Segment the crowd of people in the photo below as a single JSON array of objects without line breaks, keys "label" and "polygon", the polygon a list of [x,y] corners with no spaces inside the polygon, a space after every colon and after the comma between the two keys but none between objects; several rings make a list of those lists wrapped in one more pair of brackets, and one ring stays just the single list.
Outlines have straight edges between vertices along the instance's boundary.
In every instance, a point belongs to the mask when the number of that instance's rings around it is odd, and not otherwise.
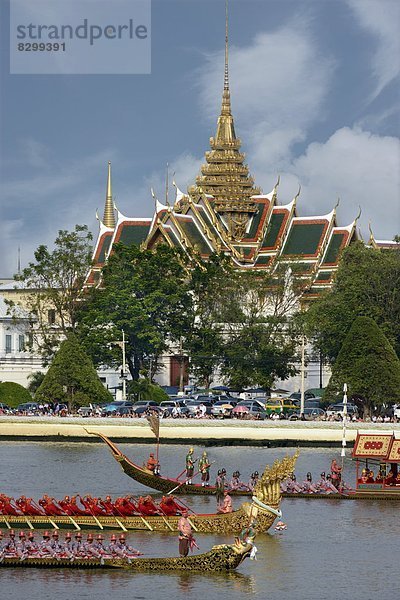
[{"label": "crowd of people", "polygon": [[112,499],[110,495],[104,498],[89,495],[83,496],[78,495],[70,496],[66,495],[63,499],[58,500],[45,494],[37,502],[25,496],[15,499],[4,494],[0,494],[0,514],[11,516],[25,515],[30,516],[46,515],[51,516],[114,516],[119,517],[142,516],[167,516],[180,515],[185,507],[171,495],[163,496],[158,503],[149,495],[137,499],[129,495]]},{"label": "crowd of people", "polygon": [[50,534],[48,530],[43,533],[41,540],[36,540],[34,531],[20,531],[18,538],[12,528],[6,538],[0,530],[0,563],[6,558],[17,558],[21,561],[31,558],[53,558],[57,560],[66,559],[72,562],[78,559],[99,559],[102,565],[105,559],[117,558],[126,560],[129,564],[136,557],[143,553],[127,544],[125,534],[121,533],[118,537],[113,533],[109,540],[106,544],[104,537],[101,533],[95,536],[89,532],[84,540],[81,532],[77,531],[74,536],[68,531],[62,540],[57,529]]},{"label": "crowd of people", "polygon": [[316,481],[313,480],[312,473],[308,472],[304,481],[298,482],[295,474],[293,474],[281,483],[281,492],[292,494],[301,493],[311,494],[318,493],[323,494],[342,493],[346,490],[352,489],[342,480],[342,469],[335,459],[333,459],[330,468],[331,472],[327,474],[325,471],[320,474],[320,479]]}]

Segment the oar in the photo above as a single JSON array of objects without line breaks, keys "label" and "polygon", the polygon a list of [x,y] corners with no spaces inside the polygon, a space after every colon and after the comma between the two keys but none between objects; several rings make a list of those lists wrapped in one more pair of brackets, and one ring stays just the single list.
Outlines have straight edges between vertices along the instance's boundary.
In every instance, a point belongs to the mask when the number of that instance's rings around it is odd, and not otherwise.
[{"label": "oar", "polygon": [[51,519],[49,517],[49,521],[54,528],[54,529],[58,530],[59,528],[57,524]]},{"label": "oar", "polygon": [[192,528],[197,532],[198,532],[198,530],[194,524],[190,519],[188,516],[188,521]]},{"label": "oar", "polygon": [[143,516],[140,516],[140,517],[144,523],[148,528],[151,531],[153,531],[153,529],[149,523],[145,520]]},{"label": "oar", "polygon": [[114,515],[115,520],[119,526],[120,526],[123,531],[127,532],[128,530],[119,519],[115,516]]},{"label": "oar", "polygon": [[[89,506],[86,506],[86,505],[82,503],[86,510],[87,509],[88,509],[91,515],[97,524],[100,529],[103,530],[104,528],[103,526],[97,518],[93,513],[90,507],[90,503],[88,501]],[[82,500],[82,498],[79,494],[79,498],[81,498]]]},{"label": "oar", "polygon": [[76,530],[80,531],[81,529],[81,528],[78,524],[71,516],[66,514],[66,515],[72,523],[76,529]]},{"label": "oar", "polygon": [[29,527],[29,528],[33,530],[34,528],[31,522],[30,522],[26,516],[25,515],[25,520]]},{"label": "oar", "polygon": [[8,529],[11,529],[11,527],[8,521],[5,516],[4,514],[3,517],[3,518],[6,525]]}]

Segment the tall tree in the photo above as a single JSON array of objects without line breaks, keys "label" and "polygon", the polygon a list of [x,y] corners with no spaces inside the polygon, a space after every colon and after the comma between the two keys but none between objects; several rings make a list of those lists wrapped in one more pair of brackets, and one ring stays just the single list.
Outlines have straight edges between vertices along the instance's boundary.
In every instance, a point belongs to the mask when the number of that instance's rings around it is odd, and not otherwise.
[{"label": "tall tree", "polygon": [[186,259],[183,254],[164,245],[157,246],[155,250],[142,250],[135,246],[128,247],[120,244],[113,247],[113,252],[103,270],[101,286],[91,291],[82,307],[80,318],[79,333],[81,339],[96,364],[116,366],[121,364],[121,350],[114,343],[121,340],[123,330],[126,341],[126,358],[129,370],[133,380],[138,380],[140,374],[145,374],[151,381],[159,366],[159,359],[171,344],[180,340],[192,323],[192,298],[189,292]]},{"label": "tall tree", "polygon": [[230,259],[221,254],[212,254],[206,262],[198,258],[192,261],[192,267],[190,271],[190,287],[193,300],[193,324],[186,332],[184,339],[184,348],[190,358],[190,375],[199,384],[207,388],[211,386],[216,371],[221,361],[221,350],[223,345],[224,323],[227,319],[233,318],[232,312],[228,317],[229,306],[232,310],[231,298],[233,287],[234,273]]},{"label": "tall tree", "polygon": [[236,273],[233,282],[234,288],[227,309],[233,318],[226,320],[226,330],[222,352],[223,357],[221,371],[227,382],[236,387],[260,386],[268,390],[276,379],[285,379],[296,373],[298,332],[292,323],[291,316],[297,307],[303,292],[309,283],[308,277],[299,277],[296,271],[302,269],[301,265],[293,264],[289,265],[278,260],[273,269],[268,272],[241,271]]},{"label": "tall tree", "polygon": [[335,361],[353,322],[357,316],[369,316],[377,323],[400,356],[400,250],[383,251],[365,247],[363,243],[357,241],[344,251],[332,290],[314,302],[304,316],[308,335],[331,364]]},{"label": "tall tree", "polygon": [[70,333],[62,343],[35,395],[35,401],[42,402],[56,401],[68,404],[70,410],[79,405],[84,405],[92,403],[112,402],[112,396],[109,391],[105,389],[99,378],[92,362],[79,344],[75,335]]},{"label": "tall tree", "polygon": [[384,403],[391,403],[400,402],[400,362],[392,346],[374,320],[368,317],[357,317],[352,324],[332,369],[332,375],[324,395],[327,400],[335,401],[343,388],[344,383],[348,384],[349,394],[363,402],[366,414],[370,414],[374,406],[380,406]]},{"label": "tall tree", "polygon": [[92,236],[85,225],[76,225],[74,230],[70,232],[65,230],[59,231],[52,250],[43,244],[34,252],[35,262],[31,262],[20,274],[14,276],[15,280],[21,282],[26,292],[18,306],[13,302],[9,301],[10,312],[17,318],[21,307],[28,313],[31,324],[32,338],[30,342],[30,347],[41,352],[44,364],[48,364],[60,342],[69,332],[73,332],[76,328],[80,302],[82,295],[83,284],[91,263],[91,244]]}]

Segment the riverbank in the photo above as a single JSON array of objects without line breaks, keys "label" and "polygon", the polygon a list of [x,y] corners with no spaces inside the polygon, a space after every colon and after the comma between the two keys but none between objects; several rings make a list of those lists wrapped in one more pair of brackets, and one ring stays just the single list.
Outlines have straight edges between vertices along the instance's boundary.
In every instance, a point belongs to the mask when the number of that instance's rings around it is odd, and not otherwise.
[{"label": "riverbank", "polygon": [[[200,443],[205,446],[235,445],[276,447],[281,446],[340,446],[342,441],[342,424],[333,422],[265,421],[220,420],[164,419],[160,425],[160,439],[163,444],[175,444]],[[154,443],[155,437],[145,419],[92,418],[70,417],[28,417],[0,416],[0,440],[10,440],[88,442],[100,442],[101,440],[89,432],[100,432],[117,442]],[[400,437],[400,423],[382,424],[357,422],[347,424],[346,441],[352,443],[355,439],[357,430],[382,432],[383,431],[398,431]]]}]

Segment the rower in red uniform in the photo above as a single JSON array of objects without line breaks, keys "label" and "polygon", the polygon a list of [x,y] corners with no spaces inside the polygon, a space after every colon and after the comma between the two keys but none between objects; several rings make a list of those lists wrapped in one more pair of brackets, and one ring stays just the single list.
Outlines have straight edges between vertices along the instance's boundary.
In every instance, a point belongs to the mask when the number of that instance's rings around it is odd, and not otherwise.
[{"label": "rower in red uniform", "polygon": [[38,515],[42,515],[45,513],[38,507],[33,505],[33,498],[28,498],[23,495],[15,501],[16,504],[23,514],[33,516]]},{"label": "rower in red uniform", "polygon": [[106,513],[105,512],[99,504],[98,498],[94,497],[89,496],[91,495],[87,495],[83,497],[79,496],[81,502],[89,514],[97,516],[103,515],[103,517]]},{"label": "rower in red uniform", "polygon": [[99,498],[99,504],[108,515],[117,515],[118,513],[115,506],[112,501],[111,496],[107,495],[105,499]]},{"label": "rower in red uniform", "polygon": [[138,514],[139,510],[134,501],[133,496],[128,496],[124,497],[120,497],[115,500],[114,504],[115,510],[117,515],[122,516],[132,516]]},{"label": "rower in red uniform", "polygon": [[51,516],[56,516],[63,515],[64,513],[61,507],[57,506],[56,502],[54,498],[50,498],[47,494],[44,494],[42,498],[38,500],[38,504],[43,508],[45,514]]},{"label": "rower in red uniform", "polygon": [[138,501],[138,509],[140,513],[146,516],[151,516],[159,514],[159,513],[158,509],[150,495],[145,496],[147,497],[140,497]]},{"label": "rower in red uniform", "polygon": [[9,497],[4,494],[0,494],[0,511],[3,515],[7,515],[14,516],[19,515],[22,513],[11,503],[13,502],[13,498]]},{"label": "rower in red uniform", "polygon": [[181,514],[184,509],[184,507],[177,502],[173,496],[166,495],[168,496],[163,496],[159,504],[160,510],[161,508],[162,513],[168,516],[173,516],[179,514]]}]

